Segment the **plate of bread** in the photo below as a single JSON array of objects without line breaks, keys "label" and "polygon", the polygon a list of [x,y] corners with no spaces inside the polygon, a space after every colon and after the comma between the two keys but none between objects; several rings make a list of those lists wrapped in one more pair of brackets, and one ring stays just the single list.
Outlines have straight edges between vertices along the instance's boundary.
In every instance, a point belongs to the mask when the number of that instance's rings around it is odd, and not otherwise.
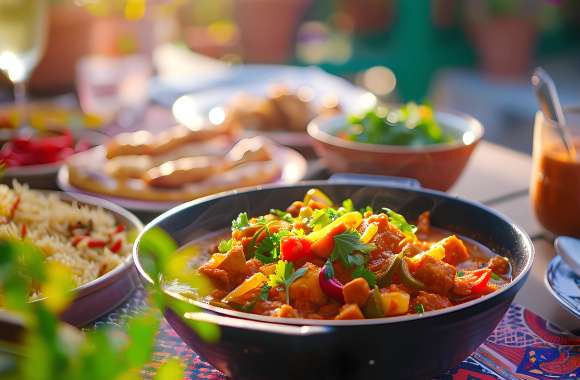
[{"label": "plate of bread", "polygon": [[243,138],[232,123],[210,124],[195,128],[178,125],[158,133],[144,130],[119,134],[106,143],[69,157],[58,172],[58,184],[63,190],[73,193],[83,193],[104,198],[130,210],[152,212],[161,212],[184,202],[215,193],[238,188],[273,183],[295,183],[303,178],[307,169],[306,160],[296,151],[279,145],[267,138],[260,136]]}]

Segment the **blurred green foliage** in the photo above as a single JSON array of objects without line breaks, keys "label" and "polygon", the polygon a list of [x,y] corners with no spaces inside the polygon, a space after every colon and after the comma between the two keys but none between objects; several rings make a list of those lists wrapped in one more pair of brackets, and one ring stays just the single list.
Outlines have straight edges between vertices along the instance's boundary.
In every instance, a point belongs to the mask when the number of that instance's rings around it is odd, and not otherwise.
[{"label": "blurred green foliage", "polygon": [[[26,328],[22,344],[14,346],[0,341],[0,377],[4,379],[47,380],[108,380],[115,379],[124,380],[141,379],[140,371],[150,360],[160,322],[160,312],[151,307],[142,314],[131,318],[124,328],[103,327],[83,333],[58,321],[58,315],[74,300],[74,284],[71,273],[63,266],[54,262],[46,262],[43,253],[30,242],[17,240],[1,240],[0,245],[0,306],[19,317]],[[142,236],[142,248],[153,261],[149,272],[154,280],[148,288],[149,303],[162,310],[169,306],[179,315],[198,309],[187,302],[175,300],[164,293],[163,270],[177,271],[178,265],[172,264],[177,247],[168,234],[159,229],[152,229]],[[184,379],[184,368],[178,359],[170,359],[159,368],[154,379],[163,380]],[[219,339],[219,328],[207,323],[191,323],[192,327],[203,337],[209,340]],[[43,298],[30,303],[30,295],[40,292]],[[190,281],[186,284],[191,287],[198,286],[197,280],[180,275]]]}]

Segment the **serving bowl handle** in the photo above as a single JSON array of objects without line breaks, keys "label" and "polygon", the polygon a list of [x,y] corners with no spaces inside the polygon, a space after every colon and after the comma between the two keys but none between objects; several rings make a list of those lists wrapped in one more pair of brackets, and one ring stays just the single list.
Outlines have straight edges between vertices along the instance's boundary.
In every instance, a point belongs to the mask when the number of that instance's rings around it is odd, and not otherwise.
[{"label": "serving bowl handle", "polygon": [[335,173],[327,180],[332,183],[360,183],[372,185],[393,185],[402,186],[410,188],[421,188],[420,182],[415,179],[403,177],[389,176],[365,174],[349,173]]},{"label": "serving bowl handle", "polygon": [[183,315],[185,319],[201,322],[206,322],[215,324],[223,328],[229,328],[251,330],[257,332],[297,336],[307,336],[323,334],[329,334],[333,329],[329,326],[299,326],[269,323],[236,318],[202,312],[190,312]]}]

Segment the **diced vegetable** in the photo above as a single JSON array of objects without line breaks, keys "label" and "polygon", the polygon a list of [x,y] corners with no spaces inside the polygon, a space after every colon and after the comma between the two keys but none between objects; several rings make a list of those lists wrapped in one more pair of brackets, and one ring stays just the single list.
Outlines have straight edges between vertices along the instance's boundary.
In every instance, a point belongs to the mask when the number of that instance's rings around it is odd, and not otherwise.
[{"label": "diced vegetable", "polygon": [[268,280],[264,274],[258,272],[253,275],[247,279],[222,299],[222,302],[227,303],[236,303],[243,302],[243,297],[249,293],[257,289],[262,287]]},{"label": "diced vegetable", "polygon": [[206,264],[207,267],[214,268],[218,267],[225,259],[228,255],[225,253],[214,253]]},{"label": "diced vegetable", "polygon": [[379,287],[375,286],[367,300],[363,310],[365,317],[370,318],[380,318],[384,316],[381,293]]},{"label": "diced vegetable", "polygon": [[400,271],[401,279],[404,284],[411,288],[412,288],[420,290],[425,288],[425,287],[424,283],[419,280],[412,275],[409,270],[408,265],[405,259],[404,258],[401,262]]},{"label": "diced vegetable", "polygon": [[384,292],[381,294],[383,310],[385,316],[390,316],[406,314],[409,309],[410,295],[403,291],[397,290],[399,291],[394,291]]},{"label": "diced vegetable", "polygon": [[358,305],[356,304],[348,304],[342,307],[339,313],[335,318],[337,320],[347,320],[364,319],[364,316],[361,311]]},{"label": "diced vegetable", "polygon": [[445,254],[444,261],[452,265],[456,265],[461,262],[469,258],[469,254],[465,245],[456,235],[452,235],[436,243],[444,248]]},{"label": "diced vegetable", "polygon": [[306,205],[312,200],[316,202],[320,203],[327,207],[332,207],[334,203],[326,194],[319,189],[314,188],[309,190],[308,190],[304,198],[303,203]]},{"label": "diced vegetable", "polygon": [[306,268],[306,272],[292,283],[289,288],[289,295],[291,301],[299,300],[307,302],[312,305],[321,306],[328,302],[328,298],[326,294],[322,289],[319,282],[319,272],[322,270],[315,265],[308,262],[303,268]]},{"label": "diced vegetable", "polygon": [[369,243],[375,236],[378,231],[378,226],[376,223],[372,223],[367,226],[360,239],[363,243]]},{"label": "diced vegetable", "polygon": [[344,223],[339,223],[329,230],[328,230],[326,234],[322,236],[317,240],[313,242],[311,246],[311,250],[313,254],[319,257],[325,258],[330,256],[334,248],[335,243],[334,238],[335,236],[345,232],[347,228]]},{"label": "diced vegetable", "polygon": [[319,274],[319,283],[320,287],[326,295],[332,298],[341,303],[344,303],[343,286],[335,277],[329,278],[326,275],[325,270],[321,270]]},{"label": "diced vegetable", "polygon": [[352,211],[354,212],[349,212],[341,216],[323,228],[319,230],[312,232],[306,236],[309,240],[314,242],[320,239],[325,236],[333,229],[337,226],[341,224],[345,225],[346,229],[356,229],[362,222],[362,214],[357,211]]},{"label": "diced vegetable", "polygon": [[281,259],[289,261],[295,261],[308,258],[312,255],[311,244],[309,240],[302,238],[294,236],[287,236],[282,238],[280,243],[281,251]]},{"label": "diced vegetable", "polygon": [[377,286],[384,287],[390,285],[392,282],[394,274],[398,272],[402,262],[403,258],[403,254],[398,254],[398,255],[391,257],[389,264],[385,270],[377,274],[376,280]]},{"label": "diced vegetable", "polygon": [[345,303],[350,304],[357,304],[362,307],[366,302],[369,296],[371,291],[368,284],[366,280],[362,278],[356,278],[349,282],[344,285],[342,290]]}]

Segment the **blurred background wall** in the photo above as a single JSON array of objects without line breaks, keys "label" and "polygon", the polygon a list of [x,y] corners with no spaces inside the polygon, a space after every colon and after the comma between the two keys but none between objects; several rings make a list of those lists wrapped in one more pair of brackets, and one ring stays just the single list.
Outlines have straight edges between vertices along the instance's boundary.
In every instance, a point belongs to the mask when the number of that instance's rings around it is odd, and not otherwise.
[{"label": "blurred background wall", "polygon": [[[436,106],[456,109],[470,113],[482,120],[488,129],[487,138],[523,151],[530,150],[532,117],[536,106],[528,82],[530,70],[536,65],[544,65],[558,82],[564,103],[579,103],[580,75],[580,1],[508,0],[165,0],[51,0],[49,35],[44,57],[33,75],[30,85],[33,95],[47,96],[74,91],[75,85],[76,65],[80,57],[90,54],[113,55],[140,53],[153,58],[156,47],[165,43],[177,44],[197,53],[230,63],[265,63],[319,66],[332,73],[343,76],[368,89],[385,101],[429,101]],[[0,99],[10,99],[6,80]]]}]

